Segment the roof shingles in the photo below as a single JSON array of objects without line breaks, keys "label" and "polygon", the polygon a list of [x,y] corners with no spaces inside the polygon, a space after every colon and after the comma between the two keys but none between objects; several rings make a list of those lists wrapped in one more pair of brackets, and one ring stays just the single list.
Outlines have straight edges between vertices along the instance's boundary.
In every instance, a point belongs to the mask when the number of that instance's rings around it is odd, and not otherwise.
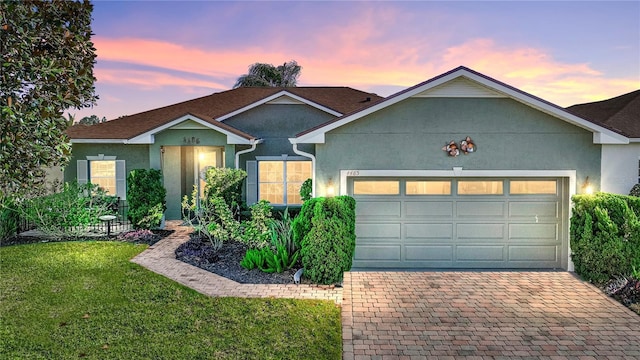
[{"label": "roof shingles", "polygon": [[626,94],[606,100],[595,102],[574,105],[567,108],[568,112],[602,126],[610,129],[630,138],[640,138],[640,89]]},{"label": "roof shingles", "polygon": [[367,98],[373,101],[382,98],[377,95],[346,87],[290,87],[286,88],[272,87],[242,87],[163,107],[89,126],[83,125],[74,125],[67,130],[68,136],[72,139],[103,139],[123,140],[130,139],[164,125],[187,114],[191,114],[214,125],[243,136],[251,136],[221,122],[215,119],[244,107],[260,101],[281,91],[285,91],[340,113],[347,113],[363,107],[369,104]]}]

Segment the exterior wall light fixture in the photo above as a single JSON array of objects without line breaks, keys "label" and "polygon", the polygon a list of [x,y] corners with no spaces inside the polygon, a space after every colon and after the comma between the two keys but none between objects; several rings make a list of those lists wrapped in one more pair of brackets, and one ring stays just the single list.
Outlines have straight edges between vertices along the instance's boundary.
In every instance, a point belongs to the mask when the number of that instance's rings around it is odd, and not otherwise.
[{"label": "exterior wall light fixture", "polygon": [[329,178],[327,182],[326,191],[326,195],[327,197],[331,197],[335,196],[335,186],[332,178]]},{"label": "exterior wall light fixture", "polygon": [[590,183],[589,178],[588,176],[587,176],[582,187],[583,193],[589,195],[593,194],[594,192],[593,185]]}]

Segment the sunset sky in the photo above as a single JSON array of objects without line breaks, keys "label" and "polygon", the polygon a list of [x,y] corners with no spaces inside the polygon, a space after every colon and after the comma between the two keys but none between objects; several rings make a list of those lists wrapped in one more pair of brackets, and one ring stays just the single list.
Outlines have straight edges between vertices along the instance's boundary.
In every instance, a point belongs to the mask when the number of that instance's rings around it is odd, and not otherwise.
[{"label": "sunset sky", "polygon": [[256,62],[279,64],[295,59],[303,68],[298,86],[347,86],[387,96],[462,65],[477,71],[561,106],[601,100],[640,89],[640,1],[374,1],[98,1],[94,1],[93,39],[98,56],[95,68],[96,90],[100,99],[94,108],[70,111],[78,119],[93,114],[111,119],[230,89],[240,75],[246,73],[249,65]]}]

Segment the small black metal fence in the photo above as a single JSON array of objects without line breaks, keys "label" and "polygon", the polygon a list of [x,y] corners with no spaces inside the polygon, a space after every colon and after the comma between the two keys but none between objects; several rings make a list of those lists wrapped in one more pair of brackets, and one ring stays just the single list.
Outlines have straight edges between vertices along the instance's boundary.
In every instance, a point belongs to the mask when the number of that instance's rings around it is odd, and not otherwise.
[{"label": "small black metal fence", "polygon": [[[113,208],[115,219],[109,220],[103,220],[96,218],[94,223],[85,226],[69,228],[68,231],[75,233],[79,230],[85,229],[88,236],[98,236],[105,235],[109,232],[111,236],[134,229],[127,216],[128,210],[128,206],[121,201],[118,206]],[[28,219],[26,218],[20,217],[18,223],[17,235],[22,235],[31,230],[37,230],[37,225]]]}]

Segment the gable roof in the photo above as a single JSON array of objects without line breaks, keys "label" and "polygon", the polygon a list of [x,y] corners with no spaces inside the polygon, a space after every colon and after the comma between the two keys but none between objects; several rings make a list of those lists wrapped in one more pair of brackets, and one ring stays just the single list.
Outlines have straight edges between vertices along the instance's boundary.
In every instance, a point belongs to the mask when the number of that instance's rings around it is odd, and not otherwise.
[{"label": "gable roof", "polygon": [[632,92],[609,99],[601,101],[588,103],[578,104],[569,107],[565,109],[571,113],[586,119],[592,122],[611,129],[624,135],[631,138],[640,138],[640,89]]},{"label": "gable roof", "polygon": [[365,106],[372,99],[381,99],[377,95],[346,87],[291,87],[285,88],[241,87],[190,100],[89,126],[83,125],[74,125],[66,131],[72,142],[124,142],[131,139],[139,140],[166,128],[168,124],[175,124],[175,120],[180,119],[185,120],[187,115],[201,124],[216,130],[231,133],[249,141],[255,137],[223,123],[224,119],[257,106],[284,96],[289,97],[300,103],[310,105],[337,116]]},{"label": "gable roof", "polygon": [[510,98],[531,107],[589,131],[593,132],[593,142],[601,144],[606,143],[625,144],[629,142],[628,138],[621,134],[577,116],[556,105],[468,68],[461,66],[450,71],[396,93],[382,100],[375,102],[364,108],[342,116],[300,133],[289,141],[293,143],[324,143],[327,132],[409,98],[414,97],[501,97]]}]

